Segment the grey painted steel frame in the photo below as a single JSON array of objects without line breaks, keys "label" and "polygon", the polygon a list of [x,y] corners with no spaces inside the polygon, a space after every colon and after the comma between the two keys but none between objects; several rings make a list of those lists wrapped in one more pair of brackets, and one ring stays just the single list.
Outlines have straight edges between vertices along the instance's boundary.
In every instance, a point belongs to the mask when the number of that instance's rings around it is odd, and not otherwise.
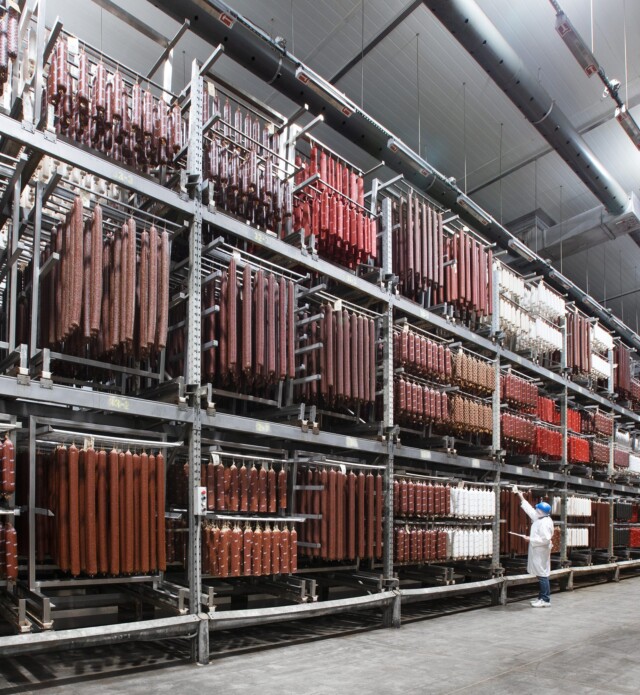
[{"label": "grey painted steel frame", "polygon": [[[196,507],[196,491],[201,483],[201,444],[202,428],[200,400],[201,368],[201,328],[202,300],[201,296],[202,202],[203,131],[202,122],[204,91],[204,83],[198,63],[194,60],[192,66],[190,93],[189,134],[187,169],[193,188],[194,215],[191,224],[189,244],[188,296],[187,345],[187,385],[192,391],[193,419],[190,426],[189,447],[188,496],[189,547],[188,552],[188,574],[190,597],[189,604],[190,614],[200,613],[201,563],[201,518]],[[209,658],[208,630],[200,629],[197,640],[192,642],[192,656],[200,663],[207,663]]]}]

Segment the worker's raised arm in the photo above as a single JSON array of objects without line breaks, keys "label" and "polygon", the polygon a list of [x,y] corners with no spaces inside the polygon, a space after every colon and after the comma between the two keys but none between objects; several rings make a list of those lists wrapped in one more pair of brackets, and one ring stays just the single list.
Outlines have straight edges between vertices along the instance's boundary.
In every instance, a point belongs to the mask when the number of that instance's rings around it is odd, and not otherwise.
[{"label": "worker's raised arm", "polygon": [[538,518],[537,512],[535,510],[527,500],[525,500],[523,495],[516,485],[512,485],[512,491],[520,497],[521,503],[521,507],[530,518],[533,521],[537,520]]}]

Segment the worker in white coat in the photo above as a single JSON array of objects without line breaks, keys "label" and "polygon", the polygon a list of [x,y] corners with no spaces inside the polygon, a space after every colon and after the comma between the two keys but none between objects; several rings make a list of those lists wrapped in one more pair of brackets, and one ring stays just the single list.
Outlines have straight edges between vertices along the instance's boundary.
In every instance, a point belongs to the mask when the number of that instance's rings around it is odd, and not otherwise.
[{"label": "worker in white coat", "polygon": [[552,541],[554,530],[553,522],[550,516],[551,508],[547,502],[540,502],[534,507],[526,500],[515,484],[512,491],[520,496],[522,508],[532,521],[530,535],[525,538],[529,541],[527,572],[538,577],[539,584],[539,596],[537,600],[531,602],[532,607],[543,608],[550,606],[550,560]]}]

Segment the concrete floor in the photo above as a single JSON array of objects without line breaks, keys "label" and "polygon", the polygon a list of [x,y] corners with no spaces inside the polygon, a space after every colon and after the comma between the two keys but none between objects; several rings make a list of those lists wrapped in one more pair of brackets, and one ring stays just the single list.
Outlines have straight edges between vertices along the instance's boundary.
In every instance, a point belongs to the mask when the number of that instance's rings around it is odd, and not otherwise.
[{"label": "concrete floor", "polygon": [[606,584],[552,596],[552,609],[533,610],[526,601],[409,624],[398,630],[382,630],[220,659],[205,667],[180,664],[166,668],[42,689],[33,692],[65,695],[88,692],[94,695],[148,695],[152,694],[197,695],[209,692],[230,694],[285,695],[434,694],[459,693],[472,695],[534,694],[640,693],[640,662],[636,657],[640,634],[637,608],[640,603],[640,581],[629,579],[616,585]]}]

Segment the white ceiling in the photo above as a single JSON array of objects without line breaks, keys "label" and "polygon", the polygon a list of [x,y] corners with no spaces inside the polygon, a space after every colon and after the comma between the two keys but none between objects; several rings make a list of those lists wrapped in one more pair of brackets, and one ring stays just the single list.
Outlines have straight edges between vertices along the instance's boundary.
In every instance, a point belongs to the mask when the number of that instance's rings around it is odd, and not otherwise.
[{"label": "white ceiling", "polygon": [[[466,159],[467,190],[481,189],[472,196],[497,219],[507,223],[539,208],[558,222],[596,206],[599,202],[541,136],[425,6],[420,6],[338,82],[338,87],[376,119],[416,149],[419,143],[429,162],[463,186]],[[614,103],[602,95],[604,85],[595,77],[587,78],[555,31],[555,14],[548,0],[476,0],[481,7],[579,131],[608,115],[609,119],[583,136],[591,149],[626,191],[640,192],[640,155],[613,117]],[[226,0],[233,8],[274,36],[283,36],[294,55],[328,79],[362,50],[364,6],[364,44],[409,3],[404,0]],[[622,99],[640,104],[640,0],[562,0],[562,6],[580,33],[590,43],[592,5],[594,53],[610,78],[620,79]],[[142,73],[149,69],[160,52],[158,45],[135,32],[91,1],[47,0],[48,23],[59,15],[67,28]],[[562,270],[581,286],[588,289],[598,300],[639,286],[640,247],[626,237],[563,259]],[[225,57],[216,64],[216,72],[286,114],[295,111],[293,103]],[[177,45],[174,73],[174,90],[181,89],[193,58],[204,60],[212,48],[190,32]],[[167,37],[173,35],[179,26],[145,0],[114,1]],[[367,169],[374,160],[326,128],[319,136],[342,148],[346,156]],[[635,330],[640,293],[610,304]],[[527,161],[531,162],[489,186],[481,187],[502,172]],[[631,112],[640,122],[640,105]],[[627,40],[626,67],[624,33],[625,21]],[[420,56],[416,71],[416,46]]]}]

